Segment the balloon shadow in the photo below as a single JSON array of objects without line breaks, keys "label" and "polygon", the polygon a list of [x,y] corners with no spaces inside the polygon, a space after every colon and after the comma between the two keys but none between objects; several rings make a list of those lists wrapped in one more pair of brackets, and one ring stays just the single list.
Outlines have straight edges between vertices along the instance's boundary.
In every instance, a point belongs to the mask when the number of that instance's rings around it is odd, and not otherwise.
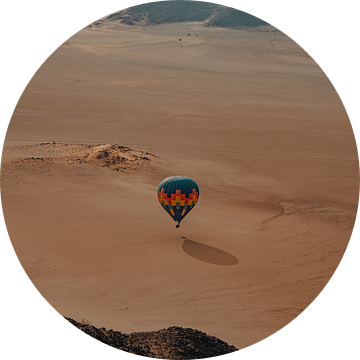
[{"label": "balloon shadow", "polygon": [[235,265],[239,263],[238,259],[234,256],[229,253],[211,246],[203,244],[187,239],[183,243],[182,248],[185,253],[194,258],[208,263],[219,265]]}]

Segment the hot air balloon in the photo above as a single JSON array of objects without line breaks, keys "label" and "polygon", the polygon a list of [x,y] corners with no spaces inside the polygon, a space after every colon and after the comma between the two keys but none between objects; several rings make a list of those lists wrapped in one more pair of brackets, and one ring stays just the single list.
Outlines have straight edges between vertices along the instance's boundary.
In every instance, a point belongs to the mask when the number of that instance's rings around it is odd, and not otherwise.
[{"label": "hot air balloon", "polygon": [[175,226],[178,228],[183,218],[188,214],[198,201],[199,197],[199,188],[195,181],[187,177],[181,176],[173,176],[165,179],[159,184],[157,192],[159,202],[162,206],[174,220],[179,223]]}]

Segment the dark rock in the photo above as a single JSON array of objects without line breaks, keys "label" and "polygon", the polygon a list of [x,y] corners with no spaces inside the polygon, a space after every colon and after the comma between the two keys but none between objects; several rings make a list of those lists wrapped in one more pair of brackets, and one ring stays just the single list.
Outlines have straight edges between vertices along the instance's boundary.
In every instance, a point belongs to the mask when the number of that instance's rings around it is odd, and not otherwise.
[{"label": "dark rock", "polygon": [[99,329],[89,324],[80,323],[70,318],[65,318],[76,327],[99,341],[127,352],[152,358],[167,359],[200,359],[223,355],[238,350],[238,349],[215,337],[194,329],[174,326],[156,331],[148,332],[137,332],[126,334],[117,331],[107,330],[103,327]]}]

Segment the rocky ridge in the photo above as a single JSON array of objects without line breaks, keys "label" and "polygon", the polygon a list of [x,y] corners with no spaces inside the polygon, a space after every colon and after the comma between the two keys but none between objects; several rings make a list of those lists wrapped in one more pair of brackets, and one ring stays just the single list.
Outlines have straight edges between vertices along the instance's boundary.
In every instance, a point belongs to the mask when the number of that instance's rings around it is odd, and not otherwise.
[{"label": "rocky ridge", "polygon": [[[57,162],[71,164],[76,164],[88,163],[111,169],[112,171],[125,172],[134,171],[148,166],[151,162],[155,162],[159,160],[157,156],[147,152],[135,150],[128,147],[116,144],[104,144],[96,145],[76,144],[54,143],[45,143],[34,145],[11,146],[6,150],[19,156],[7,161],[3,159],[2,164],[2,169],[13,168],[11,169],[21,168],[24,166],[29,166]],[[23,157],[25,153],[29,156]]]},{"label": "rocky ridge", "polygon": [[137,332],[126,334],[116,331],[112,329],[108,330],[103,327],[99,328],[87,323],[81,323],[66,317],[69,322],[87,334],[100,341],[106,344],[124,351],[135,354],[152,358],[167,359],[200,359],[223,355],[238,350],[238,349],[215,337],[194,329],[174,326],[156,331],[148,332]]}]

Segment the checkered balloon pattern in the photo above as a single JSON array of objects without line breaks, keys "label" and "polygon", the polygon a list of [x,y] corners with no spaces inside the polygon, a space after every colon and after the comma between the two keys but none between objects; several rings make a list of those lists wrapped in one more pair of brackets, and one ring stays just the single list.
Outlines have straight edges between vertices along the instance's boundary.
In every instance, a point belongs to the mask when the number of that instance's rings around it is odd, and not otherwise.
[{"label": "checkered balloon pattern", "polygon": [[173,176],[163,180],[160,184],[157,191],[158,199],[162,206],[174,220],[180,223],[185,216],[193,209],[199,198],[199,188],[195,181],[187,177],[181,176]]}]

